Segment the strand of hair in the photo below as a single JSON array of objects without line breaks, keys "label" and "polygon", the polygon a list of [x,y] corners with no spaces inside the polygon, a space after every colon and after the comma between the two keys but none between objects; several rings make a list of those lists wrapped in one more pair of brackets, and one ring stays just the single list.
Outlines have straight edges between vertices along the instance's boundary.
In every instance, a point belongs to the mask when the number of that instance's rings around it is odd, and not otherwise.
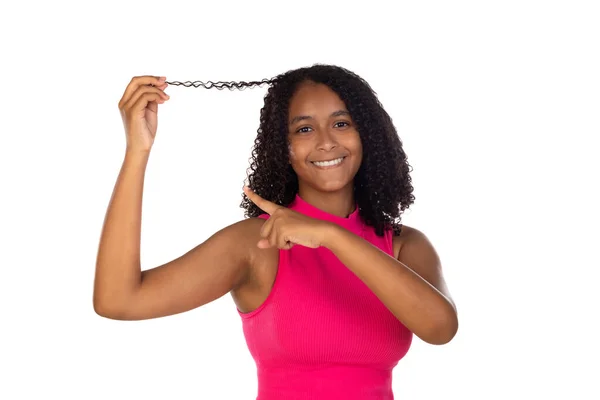
[{"label": "strand of hair", "polygon": [[273,80],[265,79],[259,81],[249,81],[251,82],[241,81],[237,82],[231,81],[227,82],[219,81],[218,82],[208,81],[206,83],[201,81],[187,81],[183,82],[177,81],[167,81],[166,84],[177,86],[192,87],[192,86],[196,88],[201,87],[208,89],[215,88],[219,90],[227,89],[232,90],[243,90],[249,87],[259,86],[260,87],[266,84],[271,84]]}]

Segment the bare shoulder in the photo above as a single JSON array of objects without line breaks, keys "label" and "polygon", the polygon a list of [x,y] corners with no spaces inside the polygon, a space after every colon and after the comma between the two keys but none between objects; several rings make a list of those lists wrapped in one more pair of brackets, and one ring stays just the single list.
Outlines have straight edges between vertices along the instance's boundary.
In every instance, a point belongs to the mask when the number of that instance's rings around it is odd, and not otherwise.
[{"label": "bare shoulder", "polygon": [[399,258],[403,252],[404,256],[413,254],[414,253],[424,252],[433,256],[437,257],[437,253],[433,245],[427,236],[420,229],[403,224],[400,235],[393,237],[394,248],[397,249],[396,258]]},{"label": "bare shoulder", "polygon": [[256,217],[251,217],[238,221],[222,231],[223,234],[228,236],[229,238],[228,242],[236,242],[235,251],[232,247],[231,251],[239,252],[241,257],[247,261],[248,272],[240,282],[236,286],[244,284],[254,264],[256,255],[260,253],[258,248],[256,245],[260,239],[260,232],[262,227],[266,220]]},{"label": "bare shoulder", "polygon": [[239,233],[245,234],[249,234],[255,233],[256,230],[261,228],[265,221],[266,220],[256,217],[249,217],[251,218],[246,218],[235,223],[231,227]]},{"label": "bare shoulder", "polygon": [[[262,227],[266,220],[261,218],[255,217],[251,217],[242,220],[230,226],[235,229],[231,233],[237,235],[242,235],[249,241],[260,238],[260,231]],[[249,249],[252,250],[254,246]]]},{"label": "bare shoulder", "polygon": [[[250,217],[238,221],[224,228],[220,231],[215,233],[214,235],[222,235],[230,239],[234,239],[241,245],[249,244],[254,239],[260,236],[260,230],[266,220],[255,217]],[[244,246],[239,250],[251,250],[251,248]]]},{"label": "bare shoulder", "polygon": [[417,229],[407,225],[402,224],[401,231],[399,235],[393,236],[393,240],[394,258],[398,259],[403,244],[407,242],[419,232]]},{"label": "bare shoulder", "polygon": [[421,232],[419,230],[415,228],[408,225],[402,224],[401,229],[400,235],[393,238],[398,239],[406,239],[408,236],[413,235],[417,232]]}]

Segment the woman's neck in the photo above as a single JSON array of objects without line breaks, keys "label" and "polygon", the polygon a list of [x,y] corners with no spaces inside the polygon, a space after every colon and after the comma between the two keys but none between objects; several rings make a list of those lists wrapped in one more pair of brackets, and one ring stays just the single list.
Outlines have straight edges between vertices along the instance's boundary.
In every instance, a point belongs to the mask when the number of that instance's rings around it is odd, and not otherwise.
[{"label": "woman's neck", "polygon": [[355,211],[356,206],[353,189],[353,185],[348,185],[348,186],[338,191],[326,192],[318,191],[311,188],[306,188],[300,187],[298,194],[301,199],[315,207],[328,213],[342,218],[346,218]]}]

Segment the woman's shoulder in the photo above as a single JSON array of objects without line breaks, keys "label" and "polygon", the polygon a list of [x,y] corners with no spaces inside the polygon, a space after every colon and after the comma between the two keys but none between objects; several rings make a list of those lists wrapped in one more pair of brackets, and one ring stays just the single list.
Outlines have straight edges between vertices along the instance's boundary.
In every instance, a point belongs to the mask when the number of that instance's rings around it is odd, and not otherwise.
[{"label": "woman's shoulder", "polygon": [[258,217],[251,217],[245,218],[234,223],[227,228],[229,234],[232,240],[233,238],[237,244],[238,251],[242,252],[245,259],[249,261],[251,266],[256,256],[261,254],[257,250],[261,250],[255,245],[260,241],[261,237],[260,235],[262,227],[267,220],[262,215]]},{"label": "woman's shoulder", "polygon": [[231,226],[236,226],[236,229],[243,231],[246,233],[253,233],[256,229],[260,229],[265,222],[268,217],[268,214],[264,214],[257,217],[248,217],[238,221]]},{"label": "woman's shoulder", "polygon": [[400,235],[393,235],[393,239],[392,239],[394,251],[395,258],[398,258],[400,251],[402,247],[415,233],[419,231],[413,227],[402,224],[401,226]]},{"label": "woman's shoulder", "polygon": [[245,243],[250,245],[248,250],[253,250],[256,248],[255,244],[261,239],[260,233],[263,226],[269,218],[269,214],[263,214],[256,217],[248,217],[241,220],[237,222],[234,226],[236,226],[237,234],[242,234],[246,238]]},{"label": "woman's shoulder", "polygon": [[265,218],[255,217],[248,217],[232,223],[217,233],[221,234],[225,237],[230,238],[227,240],[234,240],[239,246],[243,246],[247,249],[252,249],[251,244],[260,237],[260,230],[265,222]]}]

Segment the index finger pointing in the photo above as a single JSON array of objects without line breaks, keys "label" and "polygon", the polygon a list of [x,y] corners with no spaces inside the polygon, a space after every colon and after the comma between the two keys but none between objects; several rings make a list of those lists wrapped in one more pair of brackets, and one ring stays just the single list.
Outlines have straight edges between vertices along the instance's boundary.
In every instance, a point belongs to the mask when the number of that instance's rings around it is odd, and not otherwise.
[{"label": "index finger pointing", "polygon": [[270,215],[280,206],[274,203],[264,199],[254,192],[247,186],[244,186],[244,191],[248,198],[256,205]]}]

